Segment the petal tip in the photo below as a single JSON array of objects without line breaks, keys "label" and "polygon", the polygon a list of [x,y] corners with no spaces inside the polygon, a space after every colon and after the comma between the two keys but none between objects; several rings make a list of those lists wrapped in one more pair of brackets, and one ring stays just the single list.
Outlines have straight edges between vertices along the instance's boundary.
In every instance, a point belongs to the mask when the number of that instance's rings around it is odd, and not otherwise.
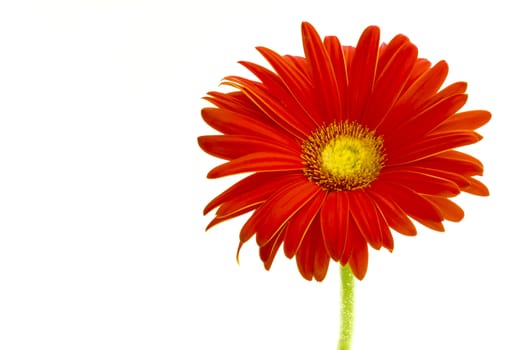
[{"label": "petal tip", "polygon": [[240,256],[239,258],[240,251],[244,243],[245,242],[240,242],[237,249],[236,256],[236,261],[239,266],[240,264]]}]

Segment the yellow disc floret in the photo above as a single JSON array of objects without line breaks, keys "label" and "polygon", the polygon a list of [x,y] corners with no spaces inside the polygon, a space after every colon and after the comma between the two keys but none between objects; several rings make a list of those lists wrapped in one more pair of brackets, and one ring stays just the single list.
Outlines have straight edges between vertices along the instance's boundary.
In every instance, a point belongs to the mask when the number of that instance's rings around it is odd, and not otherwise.
[{"label": "yellow disc floret", "polygon": [[302,146],[302,157],[306,166],[304,173],[310,180],[319,184],[326,190],[354,190],[368,186],[379,174],[384,164],[383,140],[372,132],[356,123],[333,123],[315,130]]}]

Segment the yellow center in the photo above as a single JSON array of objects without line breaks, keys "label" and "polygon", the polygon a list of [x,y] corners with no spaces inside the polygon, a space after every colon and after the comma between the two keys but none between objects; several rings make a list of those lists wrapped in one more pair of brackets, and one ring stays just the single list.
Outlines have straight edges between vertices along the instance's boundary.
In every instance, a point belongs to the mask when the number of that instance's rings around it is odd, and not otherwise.
[{"label": "yellow center", "polygon": [[333,123],[315,130],[302,146],[302,157],[305,165],[304,174],[312,181],[317,183],[325,189],[338,191],[359,189],[368,186],[379,174],[384,164],[383,140],[371,131],[356,123]]}]

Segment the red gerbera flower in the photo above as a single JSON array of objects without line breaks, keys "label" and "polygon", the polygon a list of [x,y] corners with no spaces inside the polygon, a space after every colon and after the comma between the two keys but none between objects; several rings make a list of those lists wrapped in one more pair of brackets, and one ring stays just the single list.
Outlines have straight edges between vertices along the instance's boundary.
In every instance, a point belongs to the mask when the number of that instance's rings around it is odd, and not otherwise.
[{"label": "red gerbera flower", "polygon": [[239,62],[258,77],[258,81],[230,75],[222,82],[238,90],[230,93],[209,92],[206,98],[217,108],[203,108],[202,116],[206,123],[223,134],[198,137],[199,145],[205,152],[228,161],[210,170],[207,178],[216,178],[239,173],[252,173],[212,200],[204,210],[204,215],[217,207],[216,216],[207,227],[249,212],[254,211],[241,230],[239,248],[255,235],[265,269],[269,269],[277,252],[283,243],[283,250],[288,259],[295,256],[300,273],[308,280],[324,280],[331,259],[343,265],[349,264],[354,275],[360,280],[365,276],[368,262],[368,247],[393,249],[392,229],[404,235],[416,235],[416,229],[410,218],[434,230],[444,231],[442,220],[460,221],[464,211],[450,199],[462,191],[476,195],[488,196],[488,189],[473,176],[483,174],[483,166],[476,158],[452,149],[478,142],[482,137],[473,130],[488,122],[492,114],[483,110],[457,112],[467,101],[466,82],[458,82],[440,89],[448,73],[448,65],[443,61],[431,66],[430,62],[417,56],[417,49],[405,35],[397,35],[387,44],[379,44],[379,28],[371,25],[362,34],[356,47],[342,46],[336,37],[330,35],[322,41],[310,23],[302,23],[304,57],[282,56],[264,47],[257,48],[272,67],[272,71],[254,63]]}]

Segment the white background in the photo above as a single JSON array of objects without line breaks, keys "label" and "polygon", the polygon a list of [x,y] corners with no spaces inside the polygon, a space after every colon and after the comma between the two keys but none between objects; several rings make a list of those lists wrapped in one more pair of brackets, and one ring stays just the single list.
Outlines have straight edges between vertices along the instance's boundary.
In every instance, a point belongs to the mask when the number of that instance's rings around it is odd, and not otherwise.
[{"label": "white background", "polygon": [[209,90],[216,90],[223,76],[245,72],[235,61],[244,60],[265,64],[253,47],[263,45],[283,53],[301,55],[300,24],[303,19],[314,24],[322,36],[336,34],[344,44],[354,44],[367,24],[380,25],[385,42],[398,33],[406,33],[419,48],[420,55],[435,62],[446,58],[451,69],[448,81],[468,80],[470,98],[466,109],[487,109],[493,112],[492,122],[480,130],[486,139],[466,150],[481,159],[487,168],[483,179],[493,194],[488,198],[459,196],[467,217],[459,224],[447,224],[444,235],[421,227],[417,238],[397,237],[394,253],[371,251],[368,275],[357,287],[355,350],[404,349],[520,349],[519,258],[518,189],[518,32],[517,11],[505,1],[448,1],[444,2],[364,1],[114,1],[5,1],[0,4],[0,349],[335,349],[338,323],[338,271],[333,264],[324,283],[306,282],[297,271],[295,262],[279,255],[269,273],[263,270],[254,241],[243,248],[240,267],[234,262],[239,230],[245,218],[221,225],[205,234],[204,229],[211,218],[201,216],[203,206],[236,179],[206,180],[205,173],[218,162],[197,148],[196,136],[212,132],[200,119],[200,108],[209,105],[200,98]]}]

